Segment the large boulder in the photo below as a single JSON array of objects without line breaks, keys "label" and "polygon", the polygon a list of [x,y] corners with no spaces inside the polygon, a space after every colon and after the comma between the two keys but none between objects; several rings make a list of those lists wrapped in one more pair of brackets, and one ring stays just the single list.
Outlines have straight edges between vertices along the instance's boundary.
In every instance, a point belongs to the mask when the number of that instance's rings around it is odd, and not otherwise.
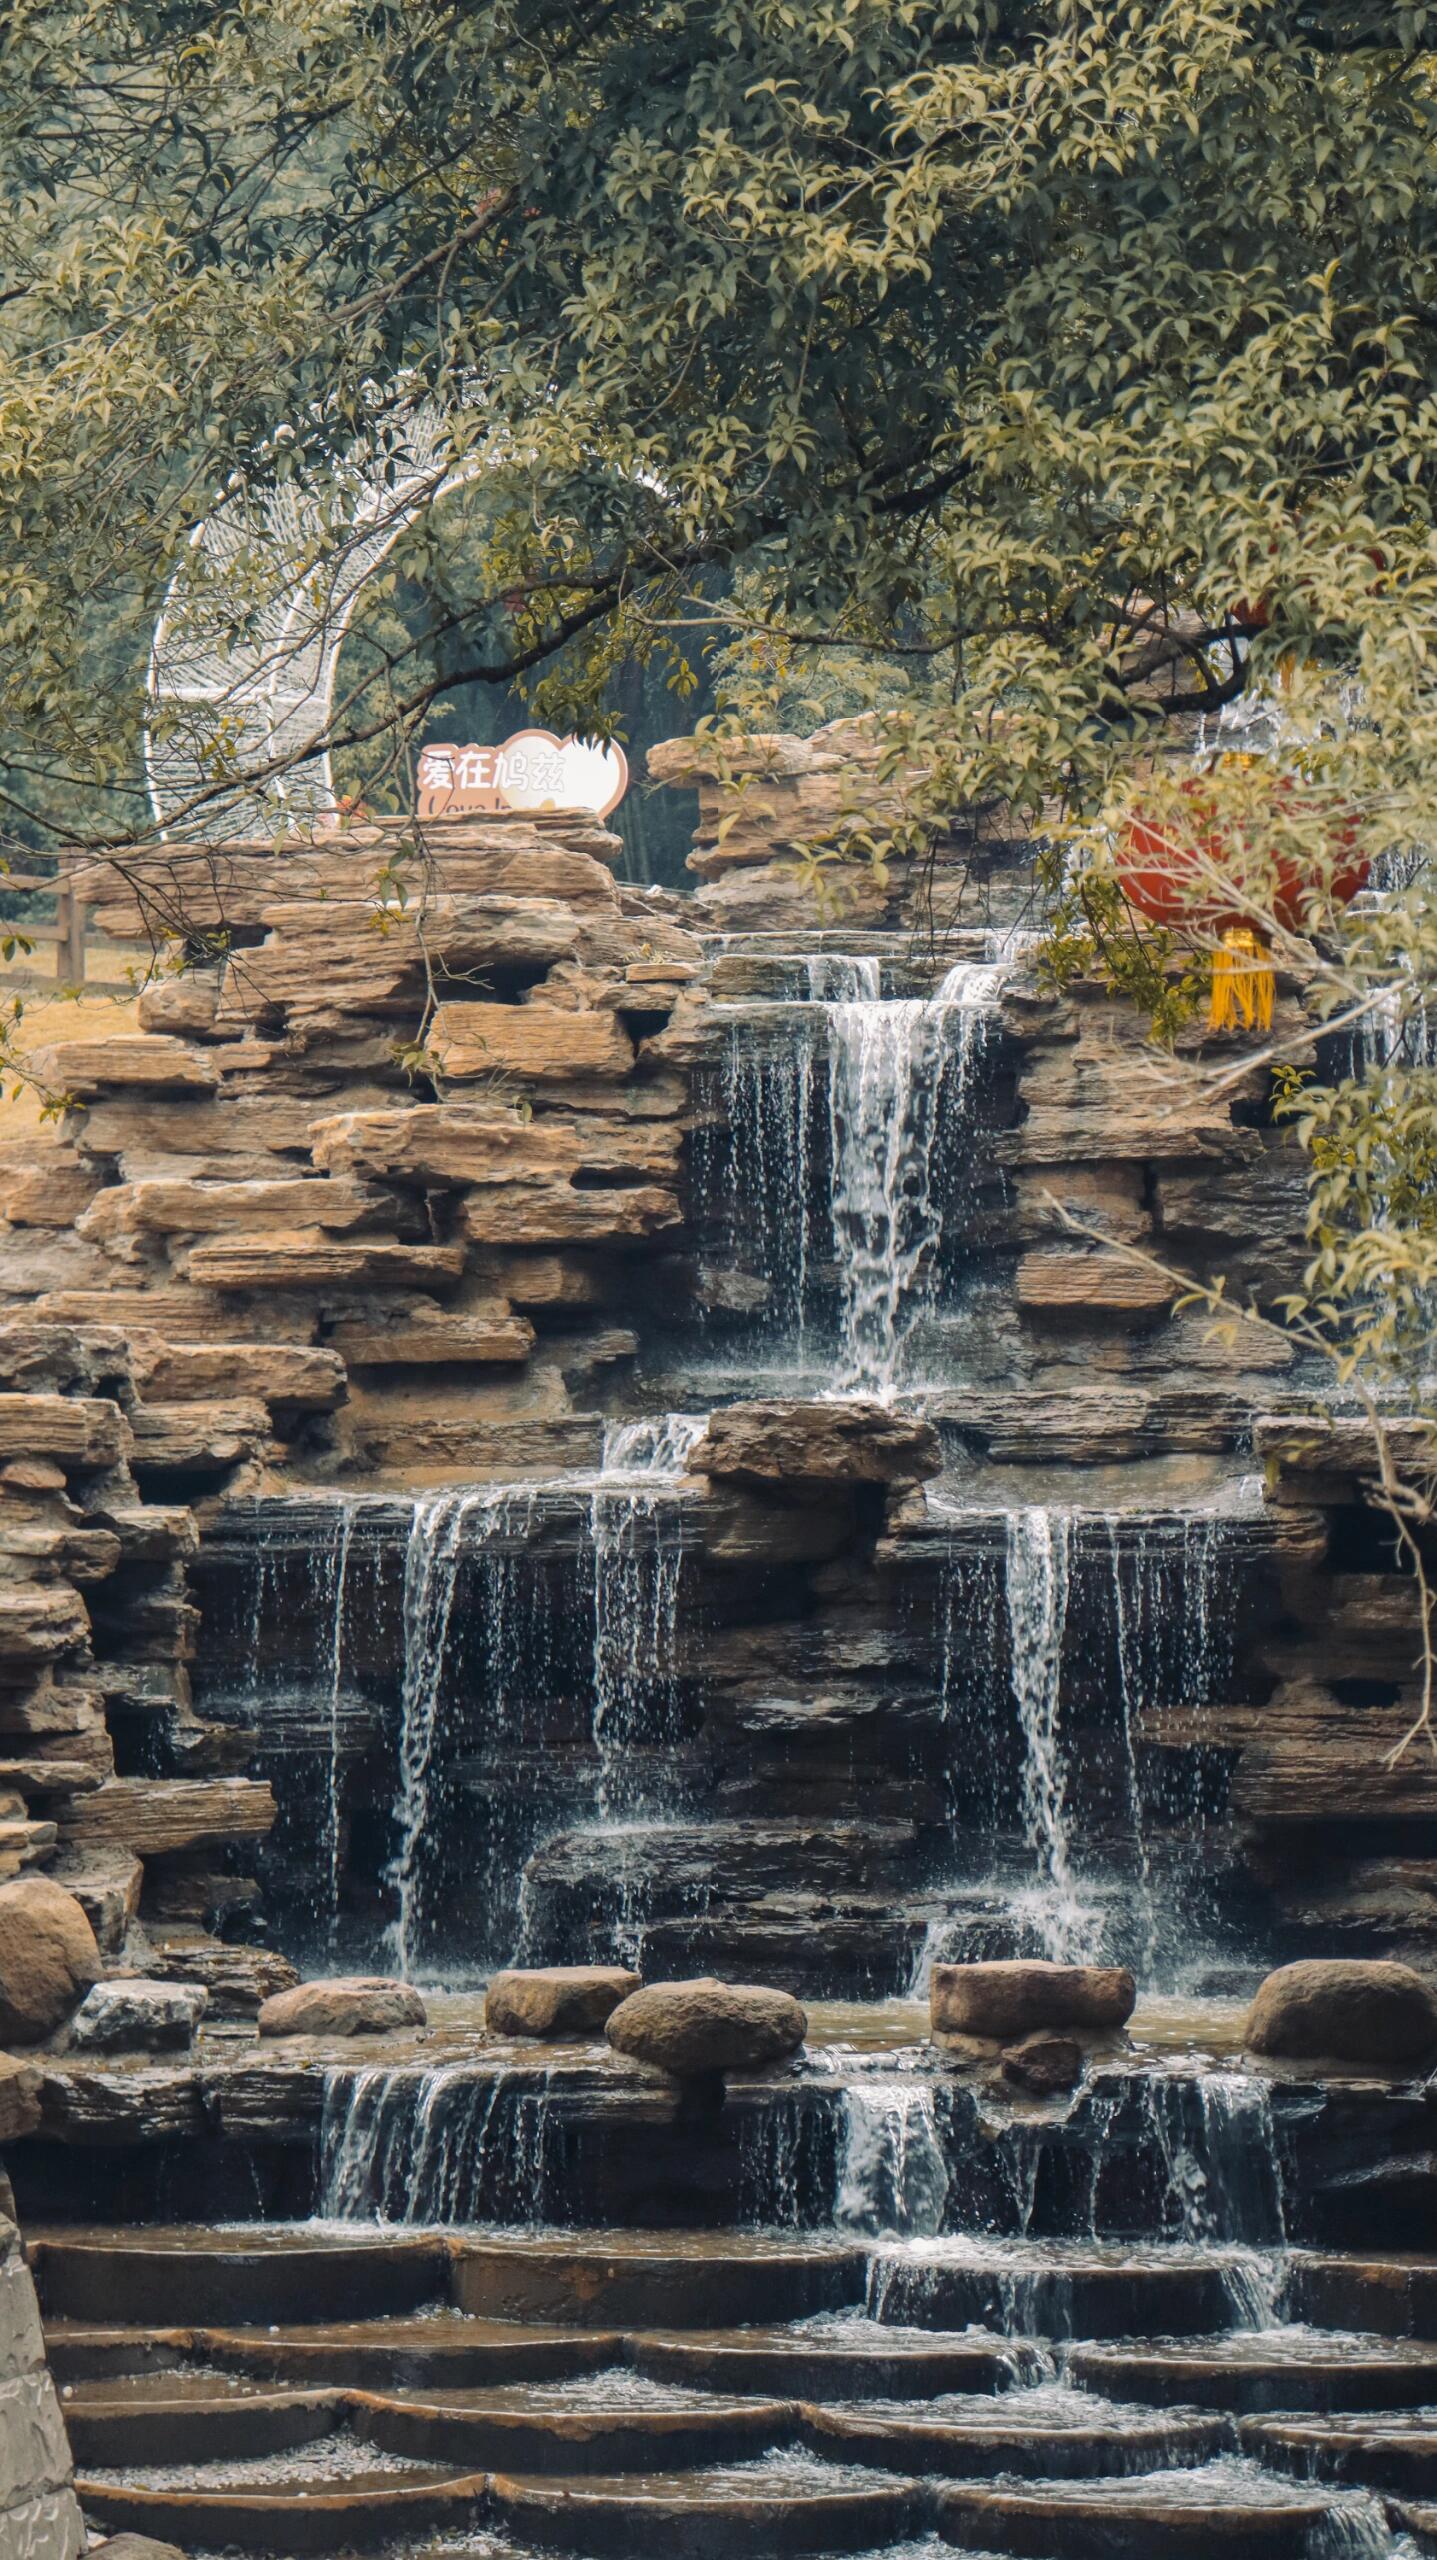
[{"label": "large boulder", "polygon": [[208,2003],[208,1993],[201,1984],[124,1977],[99,1983],[90,1991],[70,2026],[69,2041],[73,2049],[93,2051],[187,2051]]},{"label": "large boulder", "polygon": [[421,1995],[409,1984],[386,1977],[342,1977],[301,1983],[271,1996],[261,2005],[256,2023],[261,2037],[319,2036],[336,2037],[364,2035],[423,2025],[427,2014]]},{"label": "large boulder", "polygon": [[785,2059],[801,2048],[807,2029],[807,2013],[788,1993],[760,1987],[733,1985],[709,1978],[650,1985],[620,2002],[607,2020],[606,2034],[613,2048],[681,2080],[761,2068]]},{"label": "large boulder", "polygon": [[9,2043],[34,2044],[49,2036],[67,2019],[101,1975],[101,1962],[94,1932],[78,1900],[48,1877],[33,1874],[0,1886],[0,2037]]},{"label": "large boulder", "polygon": [[1041,2030],[1078,2031],[1090,2034],[1113,2034],[1125,2027],[1137,1999],[1134,1977],[1126,1968],[1063,1964],[1037,1960],[935,1964],[931,1974],[930,2011],[933,2033],[1002,2040],[1005,2045]]},{"label": "large boulder", "polygon": [[860,1484],[915,1485],[942,1472],[941,1444],[932,1424],[896,1412],[874,1400],[857,1399],[831,1403],[790,1401],[738,1404],[714,1412],[688,1463],[692,1473],[762,1485]]},{"label": "large boulder", "polygon": [[1249,2011],[1245,2033],[1247,2050],[1262,2056],[1305,2062],[1329,2062],[1400,2074],[1437,2061],[1437,1995],[1414,1969],[1395,1961],[1332,1959],[1296,1961],[1272,1972],[1262,1984]]},{"label": "large boulder", "polygon": [[640,1975],[618,1965],[510,1969],[493,1976],[486,1995],[486,2025],[492,2034],[557,2040],[597,2036],[602,2031],[614,2009],[640,1989]]}]

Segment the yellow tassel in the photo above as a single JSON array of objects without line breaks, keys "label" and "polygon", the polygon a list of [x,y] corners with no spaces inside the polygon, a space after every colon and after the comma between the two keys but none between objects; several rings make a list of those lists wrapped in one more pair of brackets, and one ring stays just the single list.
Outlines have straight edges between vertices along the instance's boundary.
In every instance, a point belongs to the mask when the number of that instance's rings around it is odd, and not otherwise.
[{"label": "yellow tassel", "polygon": [[1272,1023],[1276,981],[1265,943],[1257,933],[1246,927],[1230,927],[1224,933],[1219,948],[1214,952],[1209,1027],[1215,1031],[1232,1031],[1240,1028],[1269,1031]]}]

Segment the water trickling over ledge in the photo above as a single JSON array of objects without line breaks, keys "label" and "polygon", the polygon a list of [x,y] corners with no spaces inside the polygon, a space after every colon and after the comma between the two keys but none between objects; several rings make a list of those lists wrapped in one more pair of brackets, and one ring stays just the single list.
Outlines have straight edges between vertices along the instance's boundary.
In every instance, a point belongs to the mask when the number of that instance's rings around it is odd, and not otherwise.
[{"label": "water trickling over ledge", "polygon": [[968,1157],[979,1121],[983,1065],[1009,960],[957,963],[927,996],[884,994],[880,959],[819,954],[793,959],[805,982],[801,1001],[767,999],[719,1009],[728,1019],[716,1094],[700,1129],[696,1171],[700,1210],[720,1253],[751,1270],[764,1295],[756,1338],[770,1367],[776,1353],[801,1372],[823,1371],[830,1392],[892,1395],[904,1374],[910,1337],[941,1291],[946,1215],[969,1177]]}]

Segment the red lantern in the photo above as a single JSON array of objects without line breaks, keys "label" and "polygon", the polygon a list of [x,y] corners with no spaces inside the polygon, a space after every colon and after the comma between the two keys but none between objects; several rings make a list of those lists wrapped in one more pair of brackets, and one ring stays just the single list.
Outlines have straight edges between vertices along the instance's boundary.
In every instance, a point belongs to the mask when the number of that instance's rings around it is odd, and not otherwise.
[{"label": "red lantern", "polygon": [[[1214,956],[1210,1026],[1215,1029],[1271,1027],[1275,983],[1268,946],[1240,904],[1229,905],[1222,895],[1219,876],[1226,870],[1236,891],[1251,886],[1251,903],[1269,911],[1286,932],[1306,930],[1314,903],[1347,904],[1366,883],[1370,863],[1357,851],[1355,819],[1338,824],[1332,877],[1314,883],[1289,853],[1273,848],[1253,863],[1251,881],[1244,879],[1244,856],[1223,845],[1213,795],[1205,777],[1196,774],[1180,786],[1184,797],[1193,800],[1198,823],[1191,833],[1176,833],[1160,821],[1136,815],[1128,824],[1117,848],[1117,877],[1128,902],[1160,927],[1219,936]],[[1300,785],[1284,775],[1273,784],[1273,801],[1287,812],[1299,813],[1304,799]]]}]

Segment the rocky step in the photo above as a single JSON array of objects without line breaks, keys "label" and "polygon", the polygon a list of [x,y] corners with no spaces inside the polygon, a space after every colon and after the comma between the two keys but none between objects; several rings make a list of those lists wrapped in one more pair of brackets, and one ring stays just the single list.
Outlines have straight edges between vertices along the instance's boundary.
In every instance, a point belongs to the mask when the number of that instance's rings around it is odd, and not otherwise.
[{"label": "rocky step", "polygon": [[624,2341],[626,2357],[640,2375],[718,2391],[766,2391],[807,2400],[859,2400],[881,2396],[900,2399],[959,2393],[988,2394],[1042,2373],[1042,2356],[1033,2345],[972,2333],[952,2338],[915,2331],[907,2335],[866,2320],[844,2319],[841,2324],[637,2334]]},{"label": "rocky step", "polygon": [[1278,2329],[1240,2333],[1196,2342],[1169,2339],[1075,2345],[1067,2355],[1067,2370],[1075,2383],[1120,2399],[1166,2406],[1178,2404],[1238,2413],[1407,2409],[1437,2403],[1437,2346],[1349,2333]]},{"label": "rocky step", "polygon": [[1284,2291],[1289,2316],[1322,2328],[1377,2332],[1390,2337],[1437,2340],[1437,2257],[1404,2254],[1358,2255],[1297,2253],[1288,2264]]},{"label": "rocky step", "polygon": [[1250,2463],[1227,2458],[1198,2469],[1119,2479],[951,2487],[942,2491],[939,2529],[944,2540],[970,2552],[1025,2555],[1031,2560],[1060,2551],[1063,2560],[1310,2560],[1334,2513],[1331,2494],[1272,2480]]},{"label": "rocky step", "polygon": [[98,2326],[64,2319],[46,2324],[50,2368],[61,2383],[105,2382],[196,2365],[255,2382],[304,2386],[349,2385],[364,2389],[481,2387],[487,2382],[534,2382],[578,2377],[611,2366],[625,2350],[621,2333],[489,2320],[442,2311],[418,2318],[347,2321],[256,2329],[229,2326],[168,2330]]},{"label": "rocky step", "polygon": [[[713,1007],[725,1027],[736,1018],[747,1023],[752,1007],[774,1004],[796,1009],[842,998],[837,976],[830,976],[826,987],[819,973],[810,973],[810,961],[820,955],[790,952],[734,952],[718,956],[709,970],[709,986]],[[923,953],[871,952],[832,956],[877,957],[880,961],[880,992],[883,999],[921,997],[934,993],[947,965]]]},{"label": "rocky step", "polygon": [[1200,2464],[1233,2448],[1236,2433],[1229,2418],[1189,2411],[1158,2413],[1094,2399],[1085,2408],[1082,2392],[1042,2386],[985,2401],[890,2404],[876,2408],[803,2408],[802,2435],[809,2448],[834,2460],[877,2466],[889,2471],[956,2478],[1068,2479],[1110,2477]]},{"label": "rocky step", "polygon": [[1388,2416],[1380,2421],[1360,2414],[1245,2419],[1241,2429],[1244,2448],[1266,2465],[1305,2480],[1333,2481],[1421,2498],[1437,2495],[1437,2413],[1429,2409],[1419,2417]]},{"label": "rocky step", "polygon": [[869,2300],[878,2319],[924,2328],[960,2331],[971,2324],[1021,2336],[1086,2339],[1216,2334],[1234,2327],[1246,2261],[1240,2252],[1153,2243],[1129,2249],[1118,2243],[980,2243],[940,2240],[875,2251]]},{"label": "rocky step", "polygon": [[350,2446],[335,2439],[336,2465],[306,2471],[302,2455],[291,2471],[266,2469],[259,2483],[235,2469],[144,2486],[129,2476],[78,2473],[75,2487],[88,2525],[111,2534],[134,2533],[187,2551],[233,2551],[273,2555],[273,2560],[300,2560],[300,2555],[382,2548],[413,2550],[415,2534],[455,2533],[482,2514],[488,2486],[485,2476],[389,2467],[364,2469],[362,2449],[349,2464]]},{"label": "rocky step", "polygon": [[[832,1888],[810,1894],[767,1892],[757,1910],[662,1912],[644,1920],[645,1960],[658,1976],[712,1973],[724,1979],[761,1982],[803,1998],[885,1999],[905,1993],[925,1937],[922,1913],[892,1887],[878,1895],[844,1894],[836,1904]],[[1041,1940],[1017,1927],[998,1942],[1015,1953],[1041,1952]],[[985,1951],[993,1942],[992,1930],[984,1940]]]},{"label": "rocky step", "polygon": [[346,2322],[413,2312],[431,2302],[480,2319],[586,2328],[701,2327],[783,2322],[861,2303],[867,2282],[868,2252],[826,2240],[771,2240],[746,2234],[609,2232],[437,2239],[384,2232],[359,2237],[280,2226],[234,2229],[172,2226],[145,2230],[41,2234],[30,2245],[36,2281],[46,2318],[106,2326],[277,2325],[319,2318]]},{"label": "rocky step", "polygon": [[342,2435],[410,2463],[463,2470],[519,2467],[545,2473],[654,2471],[751,2458],[805,2435],[805,2416],[797,2404],[684,2393],[636,2395],[631,2377],[619,2372],[589,2392],[573,2381],[552,2394],[533,2384],[403,2398],[351,2390],[277,2392],[226,2386],[223,2378],[177,2374],[147,2378],[142,2388],[73,2387],[64,2404],[75,2461],[84,2472],[249,2463]]},{"label": "rocky step", "polygon": [[498,2474],[492,2482],[493,2504],[518,2543],[593,2555],[683,2555],[683,2560],[735,2560],[746,2552],[824,2554],[873,2551],[904,2540],[932,2520],[931,2502],[917,2482],[883,2479],[782,2451],[761,2462],[645,2476],[542,2478]]},{"label": "rocky step", "polygon": [[459,2309],[490,2319],[552,2320],[575,2326],[697,2328],[779,2323],[861,2303],[867,2282],[868,2252],[833,2241],[776,2240],[736,2233],[507,2235],[455,2244],[451,2296]]},{"label": "rocky step", "polygon": [[450,2251],[444,2242],[402,2234],[335,2235],[280,2226],[227,2232],[223,2227],[158,2226],[134,2231],[105,2229],[34,2235],[28,2252],[44,2317],[105,2324],[278,2323],[321,2316],[350,2319],[409,2312],[450,2295]]}]

